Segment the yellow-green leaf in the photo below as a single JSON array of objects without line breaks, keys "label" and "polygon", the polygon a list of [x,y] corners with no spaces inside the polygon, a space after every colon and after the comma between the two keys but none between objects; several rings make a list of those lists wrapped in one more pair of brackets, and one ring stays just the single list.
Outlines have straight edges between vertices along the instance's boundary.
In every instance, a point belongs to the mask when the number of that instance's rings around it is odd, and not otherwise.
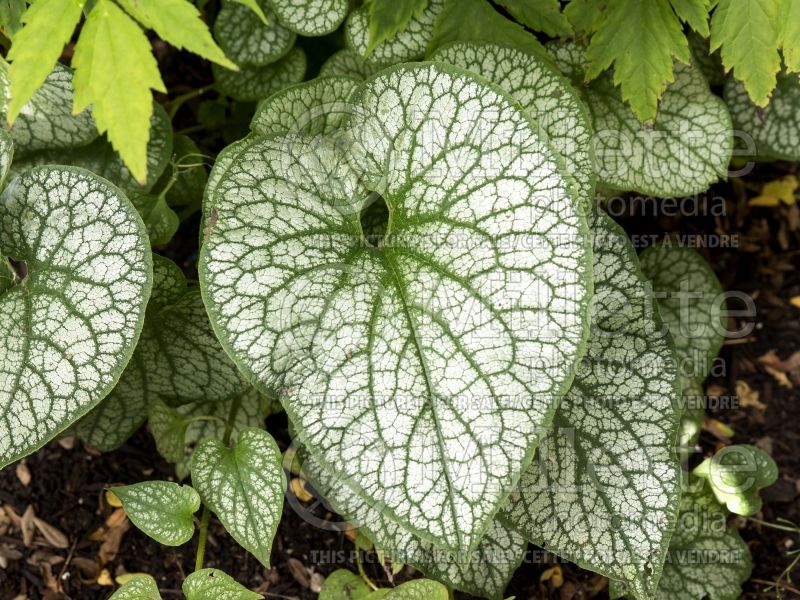
[{"label": "yellow-green leaf", "polygon": [[675,12],[682,21],[689,25],[690,28],[705,38],[709,35],[708,14],[710,7],[709,0],[670,0],[670,4]]},{"label": "yellow-green leaf", "polygon": [[534,1],[528,0],[497,0],[497,4],[504,7],[518,22],[535,31],[541,31],[553,37],[568,36],[574,34],[570,22],[561,10],[560,0],[538,0]]},{"label": "yellow-green leaf", "polygon": [[367,48],[367,54],[371,54],[375,47],[398,32],[404,30],[412,18],[421,14],[428,5],[428,0],[369,0],[368,6],[369,12],[369,40]]},{"label": "yellow-green leaf", "polygon": [[232,0],[249,8],[257,14],[257,15],[265,25],[269,24],[269,21],[267,17],[257,0]]},{"label": "yellow-green leaf", "polygon": [[781,0],[778,19],[779,26],[778,37],[778,41],[783,50],[783,55],[786,66],[789,71],[796,72],[800,72],[800,0]]},{"label": "yellow-green leaf", "polygon": [[237,70],[236,65],[227,58],[224,53],[214,41],[206,24],[201,20],[200,12],[187,0],[118,0],[125,9],[144,26],[153,30],[164,40],[178,48],[187,50],[229,69]]},{"label": "yellow-green leaf", "polygon": [[774,0],[718,0],[711,22],[710,49],[712,53],[719,48],[725,72],[733,70],[734,77],[742,82],[750,97],[756,105],[763,107],[767,105],[771,94],[777,84],[777,74],[780,68],[780,57],[776,42],[778,35],[778,2]]},{"label": "yellow-green leaf", "polygon": [[137,181],[145,182],[147,173],[147,147],[153,103],[151,89],[166,92],[147,37],[131,18],[110,0],[98,0],[87,19],[76,46],[73,60],[75,96],[74,111],[79,112],[91,104],[98,130],[106,133],[109,140]]},{"label": "yellow-green leaf", "polygon": [[23,27],[15,36],[7,59],[12,63],[9,70],[10,86],[10,97],[8,109],[8,122],[13,123],[23,106],[28,102],[50,73],[79,21],[83,5],[83,0],[36,0],[22,16]]},{"label": "yellow-green leaf", "polygon": [[659,99],[669,83],[674,80],[673,57],[687,64],[690,59],[689,47],[680,21],[667,0],[617,0],[607,8],[608,13],[598,26],[587,51],[588,64],[587,79],[593,79],[614,64],[614,84],[620,86],[623,98],[628,102],[640,121],[649,121],[655,118]]}]

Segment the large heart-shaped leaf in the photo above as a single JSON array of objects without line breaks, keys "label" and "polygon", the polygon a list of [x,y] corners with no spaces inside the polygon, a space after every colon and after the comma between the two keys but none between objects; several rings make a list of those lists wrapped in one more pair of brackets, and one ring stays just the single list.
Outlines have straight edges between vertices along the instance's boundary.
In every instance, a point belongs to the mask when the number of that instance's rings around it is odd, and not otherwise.
[{"label": "large heart-shaped leaf", "polygon": [[[42,85],[20,112],[10,129],[11,136],[19,154],[23,155],[40,150],[72,148],[85,145],[99,136],[90,111],[86,109],[77,115],[72,114],[73,101],[72,70],[57,63]],[[7,116],[8,96],[8,79],[7,66],[3,62],[0,66],[0,94],[2,98],[0,116],[5,120]]]},{"label": "large heart-shaped leaf", "polygon": [[682,196],[701,192],[726,174],[732,150],[732,124],[725,103],[711,92],[706,81],[696,67],[677,62],[674,66],[675,81],[669,85],[661,98],[657,115],[652,124],[642,124],[622,98],[609,73],[603,74],[588,84],[584,83],[586,61],[584,48],[578,42],[548,44],[548,49],[559,68],[572,79],[588,107],[595,135],[594,145],[598,182],[614,189],[635,191],[656,196]]},{"label": "large heart-shaped leaf", "polygon": [[687,388],[701,383],[709,373],[725,337],[724,297],[719,281],[707,262],[695,249],[673,245],[662,245],[649,248],[641,253],[640,259],[643,272],[650,281],[662,317],[674,344],[683,386]]},{"label": "large heart-shaped leaf", "polygon": [[358,526],[359,531],[364,531],[377,547],[389,554],[393,561],[412,565],[427,575],[454,588],[476,596],[492,598],[503,598],[503,592],[523,558],[528,542],[523,536],[497,521],[493,522],[480,542],[475,551],[465,554],[448,552],[420,538],[382,511],[382,507],[372,505],[341,482],[336,472],[326,469],[311,455],[301,450],[298,455],[302,460],[301,472],[325,498],[332,508]]},{"label": "large heart-shaped leaf", "polygon": [[183,581],[182,590],[187,600],[262,600],[263,596],[247,589],[225,573],[216,569],[208,568],[193,572]]},{"label": "large heart-shaped leaf", "polygon": [[677,367],[669,339],[660,326],[653,299],[626,233],[600,211],[594,223],[594,253],[595,303],[588,351],[568,393],[557,410],[552,429],[539,446],[539,456],[524,474],[518,487],[500,513],[500,520],[559,555],[589,569],[626,582],[637,598],[650,598],[654,593],[662,570],[679,503],[681,476],[674,446],[681,409]]},{"label": "large heart-shaped leaf", "polygon": [[0,256],[16,277],[0,296],[0,362],[3,374],[0,378],[0,467],[40,447],[91,409],[113,388],[130,358],[140,333],[151,287],[152,271],[149,245],[144,227],[130,202],[115,188],[91,173],[78,169],[62,167],[34,168],[13,181],[3,193],[0,208]]},{"label": "large heart-shaped leaf", "polygon": [[348,77],[359,80],[363,80],[377,73],[382,67],[379,65],[367,64],[361,56],[353,50],[348,48],[345,48],[330,55],[323,64],[320,70],[320,76],[341,76]]},{"label": "large heart-shaped leaf", "polygon": [[200,494],[204,502],[218,517],[232,537],[257,558],[265,567],[269,566],[272,543],[281,516],[286,483],[281,464],[281,454],[273,438],[263,429],[247,429],[240,432],[234,446],[228,449],[220,440],[208,439],[200,444],[193,455],[191,471],[193,484]]},{"label": "large heart-shaped leaf", "polygon": [[79,422],[76,429],[79,436],[95,447],[104,451],[112,450],[125,442],[146,419],[150,402],[158,396],[177,404],[198,401],[223,401],[250,388],[219,344],[210,326],[198,288],[187,288],[185,276],[171,260],[153,254],[154,276],[153,295],[149,302],[143,331],[135,352],[119,383],[105,400],[94,410]]},{"label": "large heart-shaped leaf", "polygon": [[363,6],[353,11],[347,19],[345,30],[347,46],[356,52],[367,63],[379,65],[386,65],[419,59],[423,57],[427,47],[434,34],[434,25],[444,6],[444,0],[429,0],[428,4],[425,9],[413,16],[403,30],[379,44],[368,53],[370,37],[369,6]]},{"label": "large heart-shaped leaf", "polygon": [[237,2],[229,1],[223,3],[214,25],[214,34],[225,54],[237,65],[254,67],[263,66],[276,61],[289,51],[294,44],[296,36],[293,32],[281,26],[269,9],[264,12],[269,20],[265,23],[250,7]]},{"label": "large heart-shaped leaf", "polygon": [[243,67],[238,71],[232,71],[216,65],[211,65],[218,86],[222,92],[238,100],[247,101],[254,101],[262,99],[283,88],[301,82],[306,72],[306,54],[300,47],[294,47],[284,56],[276,62],[259,67]]},{"label": "large heart-shaped leaf", "polygon": [[119,498],[127,515],[134,525],[150,537],[162,544],[170,546],[179,546],[189,541],[193,535],[195,527],[193,515],[199,510],[201,503],[200,496],[192,487],[166,481],[146,481],[137,484],[113,487],[109,489]]},{"label": "large heart-shaped leaf", "polygon": [[477,73],[497,84],[519,101],[523,109],[531,116],[547,135],[553,147],[566,162],[568,173],[575,178],[579,193],[588,208],[594,201],[594,165],[592,153],[592,132],[586,108],[578,97],[571,84],[544,58],[523,50],[486,43],[456,43],[445,46],[432,54],[431,59],[450,63]]},{"label": "large heart-shaped leaf", "polygon": [[800,160],[800,112],[797,107],[800,102],[800,80],[796,73],[788,73],[784,71],[778,75],[777,86],[774,90],[767,106],[763,108],[756,106],[751,100],[743,84],[732,77],[727,80],[724,90],[724,98],[730,110],[734,125],[740,136],[749,136],[742,140],[746,147],[753,148],[757,156],[795,161]]},{"label": "large heart-shaped leaf", "polygon": [[[554,154],[508,95],[475,76],[451,67],[431,63],[395,67],[365,83],[354,98],[353,117],[337,139],[288,135],[246,142],[215,186],[200,263],[201,286],[214,329],[244,372],[266,391],[275,390],[308,448],[326,466],[336,465],[349,486],[419,535],[454,550],[475,548],[527,464],[584,347],[591,266],[585,219]],[[363,241],[359,212],[376,191],[390,211],[386,235],[377,248]]]}]

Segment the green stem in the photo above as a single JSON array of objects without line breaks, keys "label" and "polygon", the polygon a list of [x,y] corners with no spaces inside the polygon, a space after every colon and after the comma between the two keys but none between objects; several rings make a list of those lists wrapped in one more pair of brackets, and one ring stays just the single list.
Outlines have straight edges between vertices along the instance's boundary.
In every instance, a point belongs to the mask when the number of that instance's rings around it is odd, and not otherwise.
[{"label": "green stem", "polygon": [[364,569],[361,557],[361,550],[358,548],[356,548],[356,560],[359,573],[362,578],[367,585],[374,591],[380,588],[372,581],[366,573]]},{"label": "green stem", "polygon": [[214,88],[214,83],[206,86],[196,89],[176,97],[170,102],[170,108],[168,114],[171,121],[175,116],[182,105],[187,101],[193,98],[201,96]]},{"label": "green stem", "polygon": [[749,520],[760,525],[779,530],[795,533],[800,533],[800,528],[796,527],[781,525],[765,521],[752,517],[748,517],[748,521]]},{"label": "green stem", "polygon": [[[195,566],[195,571],[199,571],[203,568],[204,556],[208,534],[208,530],[211,513],[208,507],[204,505],[199,527],[199,535]],[[228,447],[233,431],[233,427],[237,413],[241,405],[241,395],[237,395],[233,400],[231,406],[225,425],[225,429],[223,437],[223,444]]]}]

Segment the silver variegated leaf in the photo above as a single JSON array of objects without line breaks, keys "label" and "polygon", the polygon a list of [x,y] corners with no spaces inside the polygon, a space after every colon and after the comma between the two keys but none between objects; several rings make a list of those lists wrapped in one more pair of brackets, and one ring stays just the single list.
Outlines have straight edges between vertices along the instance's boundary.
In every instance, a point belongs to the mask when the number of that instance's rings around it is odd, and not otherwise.
[{"label": "silver variegated leaf", "polygon": [[[423,537],[455,551],[476,548],[498,508],[532,457],[540,429],[545,428],[584,348],[591,265],[585,219],[557,158],[510,96],[465,71],[432,63],[395,67],[365,83],[355,96],[353,116],[337,139],[291,135],[251,140],[242,146],[214,188],[200,263],[201,287],[216,333],[251,381],[277,393],[308,448],[324,466],[337,465],[352,489]],[[385,241],[376,248],[363,242],[359,211],[374,191],[384,198],[391,214]]]},{"label": "silver variegated leaf", "polygon": [[215,37],[228,58],[239,66],[260,67],[276,61],[288,52],[294,44],[296,35],[278,23],[274,13],[263,3],[262,8],[268,20],[265,24],[258,14],[246,5],[233,1],[224,2],[214,24]]},{"label": "silver variegated leaf", "polygon": [[149,575],[141,574],[128,581],[112,594],[109,600],[163,600],[160,594],[155,580]]},{"label": "silver variegated leaf", "polygon": [[349,0],[271,0],[272,6],[277,14],[280,21],[284,26],[299,34],[310,37],[323,35],[333,32],[344,21],[349,9]]},{"label": "silver variegated leaf", "polygon": [[225,573],[216,569],[208,568],[191,573],[185,580],[182,586],[182,591],[187,600],[262,600],[263,596],[247,589]]},{"label": "silver variegated leaf", "polygon": [[80,169],[61,167],[34,167],[10,183],[0,199],[0,248],[2,259],[13,278],[0,293],[0,423],[0,467],[35,450],[83,416],[113,389],[129,360],[140,334],[152,283],[152,265],[146,231],[133,206],[117,189],[98,177]]},{"label": "silver variegated leaf", "polygon": [[328,57],[320,69],[320,76],[343,76],[359,80],[363,80],[375,74],[381,69],[380,65],[367,64],[362,57],[352,49],[344,48]]},{"label": "silver variegated leaf", "polygon": [[306,69],[306,54],[300,47],[294,47],[278,61],[261,67],[243,67],[238,71],[232,71],[216,65],[211,65],[219,89],[225,94],[242,101],[254,101],[262,99],[285,87],[298,83],[303,79]]},{"label": "silver variegated leaf", "polygon": [[595,293],[589,347],[569,392],[559,406],[552,427],[539,447],[538,456],[498,516],[505,524],[522,532],[528,539],[584,567],[625,582],[637,598],[652,598],[660,577],[679,504],[681,477],[674,446],[681,409],[677,366],[668,336],[661,328],[653,299],[633,248],[624,231],[602,212],[597,213],[593,227]]}]

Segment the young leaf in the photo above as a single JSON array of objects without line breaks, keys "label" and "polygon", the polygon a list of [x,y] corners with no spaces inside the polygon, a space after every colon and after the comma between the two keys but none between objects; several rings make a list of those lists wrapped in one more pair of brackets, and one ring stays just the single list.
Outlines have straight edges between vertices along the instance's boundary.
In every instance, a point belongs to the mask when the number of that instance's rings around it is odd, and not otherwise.
[{"label": "young leaf", "polygon": [[136,180],[143,184],[148,179],[147,146],[149,135],[149,124],[153,109],[152,90],[166,92],[147,38],[135,22],[110,0],[97,0],[86,20],[76,45],[72,64],[75,68],[74,86],[75,90],[74,112],[79,112],[91,104],[98,131],[107,133],[108,139]]},{"label": "young leaf", "polygon": [[237,72],[231,71],[214,65],[212,69],[218,86],[221,92],[238,100],[247,101],[256,101],[264,98],[285,87],[298,83],[303,79],[306,69],[306,54],[300,47],[294,47],[285,56],[276,62],[262,67],[246,67]]},{"label": "young leaf", "polygon": [[38,88],[42,85],[61,54],[65,45],[69,40],[80,19],[83,4],[82,0],[39,0],[30,5],[22,16],[24,27],[15,36],[7,57],[11,64],[9,71],[10,86],[7,119],[11,125],[23,108],[30,100]]},{"label": "young leaf", "polygon": [[[76,116],[71,113],[73,95],[72,84],[73,77],[72,70],[57,63],[54,68],[17,117],[10,129],[11,136],[19,155],[25,155],[39,150],[72,148],[87,144],[97,137],[98,133],[89,110],[84,111]],[[3,91],[2,114],[6,116],[8,109],[8,94],[6,66],[0,65],[0,81]]]},{"label": "young leaf", "polygon": [[588,85],[580,84],[585,65],[583,48],[577,43],[548,44],[554,60],[560,69],[574,81],[589,111],[595,135],[594,149],[598,182],[613,189],[631,190],[662,197],[681,196],[702,192],[721,177],[726,176],[732,149],[730,116],[724,102],[710,91],[707,83],[695,67],[679,63],[675,64],[675,82],[668,87],[662,98],[658,116],[652,126],[643,125],[622,99],[609,74],[604,74]]},{"label": "young leaf", "polygon": [[412,18],[419,17],[426,8],[430,0],[370,0],[367,4],[369,15],[369,37],[366,52],[367,56],[374,50],[377,45],[382,43],[399,32],[405,30]]},{"label": "young leaf", "polygon": [[308,36],[321,36],[332,32],[338,28],[347,15],[349,8],[349,0],[271,0],[271,5],[282,25],[301,35]]},{"label": "young leaf", "polygon": [[153,246],[167,244],[177,231],[180,224],[179,216],[168,206],[164,196],[137,192],[133,193],[129,192],[129,198],[144,222],[147,229],[150,241]]},{"label": "young leaf", "polygon": [[593,225],[595,293],[589,347],[566,397],[561,402],[550,430],[538,449],[539,456],[523,475],[518,487],[499,514],[500,521],[562,557],[608,577],[624,581],[638,599],[652,598],[662,571],[679,505],[681,472],[674,448],[681,408],[677,367],[668,336],[660,328],[647,282],[639,267],[636,254],[624,231],[600,210]]},{"label": "young leaf", "polygon": [[776,77],[781,65],[780,57],[776,40],[779,34],[778,15],[778,3],[774,0],[717,0],[711,20],[710,48],[712,52],[719,49],[724,67],[727,72],[732,70],[734,77],[743,82],[744,86],[753,102],[760,107],[765,107],[776,84]]},{"label": "young leaf", "polygon": [[735,129],[748,136],[754,142],[757,156],[794,161],[800,160],[800,114],[797,109],[800,98],[800,80],[795,73],[782,72],[778,76],[777,85],[768,104],[762,109],[753,104],[743,84],[731,78],[725,84],[724,97],[729,107]]},{"label": "young leaf", "polygon": [[[248,141],[218,182],[208,206],[216,219],[202,248],[199,273],[204,296],[215,331],[245,374],[265,391],[275,390],[311,452],[325,465],[336,465],[352,488],[424,537],[454,551],[475,548],[512,483],[530,460],[541,428],[545,427],[584,347],[587,303],[591,288],[588,239],[582,211],[554,153],[510,96],[473,75],[436,62],[390,68],[363,84],[353,97],[353,116],[338,137],[281,136]],[[363,243],[359,212],[373,191],[383,196],[391,213],[385,244],[376,249]],[[270,215],[288,210],[298,217],[278,221]],[[479,125],[488,121],[502,124],[502,133]],[[536,251],[518,252],[520,241]]]},{"label": "young leaf", "polygon": [[588,208],[595,203],[594,184],[594,163],[592,153],[592,133],[587,110],[571,85],[551,63],[532,53],[513,48],[484,43],[457,43],[445,46],[431,55],[431,59],[449,63],[477,73],[503,88],[519,101],[524,111],[538,123],[554,148],[565,161],[568,172],[575,180],[582,200]]},{"label": "young leaf", "polygon": [[125,10],[145,27],[154,30],[160,38],[178,48],[187,50],[222,66],[236,70],[236,65],[229,60],[214,41],[206,24],[202,21],[200,13],[189,0],[118,0]]},{"label": "young leaf", "polygon": [[109,600],[163,600],[159,592],[156,581],[150,575],[142,574],[135,577],[123,585],[113,594]]},{"label": "young leaf", "polygon": [[294,44],[296,37],[295,33],[281,26],[274,17],[265,23],[249,8],[243,4],[232,2],[224,2],[214,24],[214,34],[225,52],[237,65],[252,67],[263,66],[276,61],[288,52]]},{"label": "young leaf", "polygon": [[520,25],[504,17],[486,0],[444,0],[444,7],[437,19],[433,33],[428,39],[427,48],[428,53],[451,42],[485,42],[515,46],[525,50],[532,51],[544,57],[548,56],[537,38],[528,32]]},{"label": "young leaf", "polygon": [[367,600],[373,590],[366,583],[363,578],[345,569],[338,569],[332,573],[326,578],[319,595],[319,600]]},{"label": "young leaf", "polygon": [[[78,423],[77,433],[92,445],[106,451],[118,447],[145,421],[150,403],[159,397],[178,403],[186,403],[201,400],[219,402],[243,392],[249,387],[225,353],[211,330],[199,290],[195,288],[187,288],[183,274],[174,262],[154,254],[154,291],[148,307],[143,332],[133,357],[117,387],[97,408]],[[180,437],[180,451],[167,452],[174,462],[183,457],[183,433]]]},{"label": "young leaf", "polygon": [[694,250],[686,247],[664,245],[647,248],[640,256],[642,270],[651,283],[660,313],[674,344],[683,387],[688,388],[693,383],[700,384],[708,374],[724,340],[725,324],[723,293],[719,282],[705,259]]},{"label": "young leaf", "polygon": [[352,78],[358,80],[363,80],[377,73],[382,67],[379,65],[370,64],[366,63],[362,57],[351,49],[346,48],[331,54],[323,64],[320,70],[320,77],[327,76],[339,76]]},{"label": "young leaf", "polygon": [[169,462],[176,463],[184,460],[186,452],[185,440],[187,428],[189,424],[189,418],[183,416],[174,408],[169,406],[158,397],[151,399],[148,408],[148,427],[155,441],[157,450],[162,457]]},{"label": "young leaf", "polygon": [[352,107],[348,99],[357,87],[357,81],[344,77],[319,77],[310,81],[290,87],[280,91],[259,103],[250,126],[252,131],[260,135],[301,131],[312,135],[329,133],[339,128],[352,111]]},{"label": "young leaf", "polygon": [[759,495],[760,490],[771,485],[777,480],[778,474],[777,466],[773,459],[763,451],[753,445],[733,445],[722,449],[695,468],[693,474],[707,481],[714,495],[720,503],[724,504],[731,513],[746,516],[752,516],[761,510],[762,501]]},{"label": "young leaf", "polygon": [[687,64],[690,60],[688,43],[682,29],[680,21],[673,11],[668,0],[617,0],[608,6],[605,16],[592,37],[586,54],[588,62],[587,79],[594,79],[613,64],[614,68],[613,85],[620,86],[623,99],[627,102],[640,121],[652,121],[656,116],[658,101],[670,82],[674,81],[673,57]]},{"label": "young leaf", "polygon": [[233,448],[226,448],[219,440],[209,439],[201,442],[194,452],[191,469],[192,481],[206,505],[215,513],[232,537],[259,560],[262,565],[269,567],[273,539],[281,516],[286,482],[282,467],[282,456],[273,438],[264,429],[248,429],[241,431]]},{"label": "young leaf", "polygon": [[3,192],[0,208],[0,254],[16,278],[0,297],[0,362],[3,374],[0,390],[0,467],[37,449],[90,410],[113,388],[132,354],[143,325],[145,306],[151,290],[152,268],[147,234],[134,208],[119,190],[100,178],[79,168],[45,167],[28,170]]},{"label": "young leaf", "polygon": [[526,0],[498,0],[498,4],[502,6],[521,24],[535,31],[541,31],[552,37],[566,37],[574,34],[568,18],[561,12],[561,3],[557,0],[540,0],[533,2]]},{"label": "young leaf", "polygon": [[192,573],[185,580],[182,586],[182,590],[187,600],[262,600],[263,596],[247,589],[225,573],[216,569],[207,568]]},{"label": "young leaf", "polygon": [[185,219],[201,207],[207,176],[205,165],[206,158],[200,151],[192,139],[184,135],[179,135],[174,138],[172,163],[154,187],[159,190],[163,190],[169,184],[166,194],[167,203],[171,208],[180,209],[181,219]]},{"label": "young leaf", "polygon": [[494,520],[476,549],[470,553],[450,553],[420,538],[383,511],[381,506],[375,506],[352,491],[335,471],[325,468],[301,447],[297,456],[302,459],[302,472],[338,513],[344,515],[366,533],[375,544],[389,554],[394,562],[399,561],[413,566],[427,575],[454,588],[476,596],[496,599],[503,598],[503,592],[523,558],[528,542],[520,534]]},{"label": "young leaf", "polygon": [[783,52],[783,56],[787,71],[796,73],[800,72],[800,0],[781,0],[779,5],[778,14],[778,42],[782,48]]},{"label": "young leaf", "polygon": [[395,35],[378,44],[370,46],[370,19],[368,6],[363,6],[353,11],[347,19],[345,27],[345,34],[347,46],[357,53],[367,64],[384,65],[419,59],[423,56],[433,33],[434,24],[444,5],[444,0],[429,0],[425,9],[417,13],[407,22],[406,26]]},{"label": "young leaf", "polygon": [[657,591],[656,600],[695,600],[702,597],[711,600],[735,600],[741,597],[741,584],[749,578],[752,570],[752,564],[748,547],[741,538],[735,526],[726,524],[727,515],[711,494],[703,487],[696,491],[686,491],[681,500],[680,526],[676,530],[670,543],[669,554]]},{"label": "young leaf", "polygon": [[162,544],[169,546],[179,546],[189,541],[193,535],[195,529],[193,515],[201,506],[200,496],[192,487],[165,481],[146,481],[131,485],[113,487],[109,489],[119,498],[128,517],[134,525],[147,535]]}]

